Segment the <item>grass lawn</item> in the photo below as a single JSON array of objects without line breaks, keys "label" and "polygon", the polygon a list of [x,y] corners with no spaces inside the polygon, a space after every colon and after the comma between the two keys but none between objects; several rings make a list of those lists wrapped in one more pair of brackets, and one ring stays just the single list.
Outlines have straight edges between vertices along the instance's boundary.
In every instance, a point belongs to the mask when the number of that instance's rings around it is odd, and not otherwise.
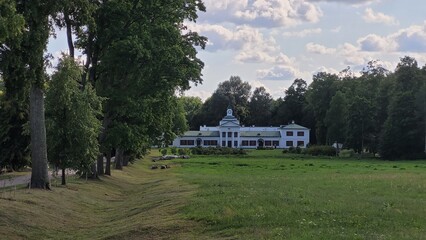
[{"label": "grass lawn", "polygon": [[190,183],[197,185],[198,189],[184,209],[184,214],[188,219],[200,222],[207,226],[207,233],[215,238],[262,239],[426,239],[426,161],[392,162],[373,160],[355,160],[299,158],[293,156],[285,159],[280,151],[253,151],[248,156],[237,158],[228,157],[206,156],[177,161],[183,166],[179,170],[181,178]]},{"label": "grass lawn", "polygon": [[165,162],[173,168],[150,170],[152,163],[149,159],[140,161],[122,171],[112,171],[112,177],[103,177],[98,181],[87,181],[71,178],[67,187],[56,186],[50,191],[19,189],[0,190],[0,239],[425,239],[426,233],[426,161],[389,162],[376,160],[355,160],[302,158],[290,155],[284,156],[279,150],[269,151],[251,151],[247,156],[238,157],[224,156],[194,156],[190,159],[181,159]]}]

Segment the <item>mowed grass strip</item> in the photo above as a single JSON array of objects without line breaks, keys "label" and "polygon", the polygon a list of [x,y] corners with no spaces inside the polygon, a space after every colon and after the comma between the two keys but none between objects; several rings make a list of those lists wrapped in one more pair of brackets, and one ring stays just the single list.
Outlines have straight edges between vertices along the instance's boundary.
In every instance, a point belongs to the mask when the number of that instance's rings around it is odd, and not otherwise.
[{"label": "mowed grass strip", "polygon": [[392,162],[376,160],[346,160],[329,158],[321,159],[309,158],[299,159],[295,156],[285,157],[279,150],[275,151],[252,151],[248,156],[240,157],[216,156],[200,156],[185,160],[175,161],[181,165],[180,174],[188,183],[198,185],[198,191],[193,195],[192,200],[184,209],[185,218],[200,222],[207,226],[206,233],[214,238],[247,239],[426,239],[426,161],[410,161]]},{"label": "mowed grass strip", "polygon": [[185,220],[179,212],[182,207],[186,205],[195,189],[175,176],[175,168],[160,170],[149,170],[150,163],[149,159],[138,162],[134,165],[127,167],[122,171],[112,171],[112,177],[103,177],[98,181],[88,181],[71,178],[67,187],[54,187],[52,191],[33,190],[23,189],[3,191],[0,196],[0,239],[196,239],[202,236],[199,229],[203,227],[192,221]]}]

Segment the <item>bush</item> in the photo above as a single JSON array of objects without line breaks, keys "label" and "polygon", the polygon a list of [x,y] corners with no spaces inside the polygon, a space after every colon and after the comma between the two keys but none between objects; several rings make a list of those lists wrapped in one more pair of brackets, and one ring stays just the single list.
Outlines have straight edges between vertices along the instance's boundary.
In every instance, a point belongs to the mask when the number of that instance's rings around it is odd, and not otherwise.
[{"label": "bush", "polygon": [[188,149],[180,148],[176,151],[178,151],[178,155],[183,156],[184,155],[188,155],[189,154],[189,150]]},{"label": "bush", "polygon": [[355,153],[353,149],[344,149],[339,152],[339,157],[346,158],[351,158],[355,156]]},{"label": "bush", "polygon": [[243,155],[247,152],[242,149],[238,149],[225,147],[212,147],[204,148],[200,147],[196,147],[191,149],[192,154],[197,155]]},{"label": "bush", "polygon": [[172,147],[170,148],[171,152],[172,155],[176,155],[177,153],[177,148],[176,147]]},{"label": "bush", "polygon": [[167,153],[167,148],[163,148],[162,150],[161,148],[161,153],[164,157]]},{"label": "bush", "polygon": [[275,148],[271,147],[266,147],[262,146],[264,147],[259,146],[258,145],[257,150],[272,150]]},{"label": "bush", "polygon": [[307,154],[314,156],[335,156],[336,154],[336,150],[332,146],[322,145],[314,145],[307,148],[306,153]]},{"label": "bush", "polygon": [[299,147],[289,147],[288,149],[284,149],[283,152],[284,153],[300,154],[302,153],[302,149]]}]

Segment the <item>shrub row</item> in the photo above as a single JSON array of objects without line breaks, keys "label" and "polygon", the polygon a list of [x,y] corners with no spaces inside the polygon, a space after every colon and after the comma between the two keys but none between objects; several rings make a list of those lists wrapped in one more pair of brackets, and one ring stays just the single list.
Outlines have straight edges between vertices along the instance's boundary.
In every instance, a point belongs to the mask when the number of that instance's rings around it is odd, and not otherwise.
[{"label": "shrub row", "polygon": [[246,153],[246,151],[242,149],[238,149],[225,147],[209,147],[205,148],[201,147],[196,147],[191,149],[191,153],[197,155],[245,155]]},{"label": "shrub row", "polygon": [[189,155],[190,151],[191,153],[190,149],[182,148],[171,147],[170,149],[165,148],[159,149],[159,150],[163,156],[167,155],[168,153],[169,152],[171,153],[169,154],[182,156],[185,155]]},{"label": "shrub row", "polygon": [[332,146],[322,145],[312,145],[305,149],[301,149],[300,147],[292,147],[283,150],[283,153],[304,154],[315,156],[335,156],[336,154],[336,150]]}]

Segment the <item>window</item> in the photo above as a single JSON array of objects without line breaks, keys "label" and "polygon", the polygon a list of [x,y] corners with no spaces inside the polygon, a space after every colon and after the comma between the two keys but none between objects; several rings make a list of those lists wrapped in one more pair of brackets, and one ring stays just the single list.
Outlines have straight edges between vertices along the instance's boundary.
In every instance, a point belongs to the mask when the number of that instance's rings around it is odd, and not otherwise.
[{"label": "window", "polygon": [[297,136],[304,136],[304,132],[302,131],[298,131],[297,134]]},{"label": "window", "polygon": [[243,140],[241,144],[243,146],[248,146],[249,144],[250,143],[246,140]]},{"label": "window", "polygon": [[228,147],[231,148],[232,148],[232,141],[228,141]]},{"label": "window", "polygon": [[238,136],[238,132],[234,132],[234,137],[237,138]]},{"label": "window", "polygon": [[231,138],[232,136],[232,132],[228,132],[228,138]]},{"label": "window", "polygon": [[266,142],[265,140],[265,146],[272,146],[272,141],[267,140]]},{"label": "window", "polygon": [[293,136],[293,132],[291,131],[287,131],[286,134],[286,136]]},{"label": "window", "polygon": [[251,140],[250,142],[250,146],[256,146],[256,141],[254,140],[255,141]]},{"label": "window", "polygon": [[204,140],[204,145],[207,146],[217,146],[217,140]]},{"label": "window", "polygon": [[194,144],[194,140],[180,140],[180,145],[183,146],[193,146]]},{"label": "window", "polygon": [[225,138],[226,136],[226,132],[222,132],[222,137]]},{"label": "window", "polygon": [[234,147],[238,147],[238,141],[234,141]]},{"label": "window", "polygon": [[293,141],[286,141],[286,146],[288,147],[292,147],[293,145]]},{"label": "window", "polygon": [[279,141],[273,141],[273,146],[279,146]]},{"label": "window", "polygon": [[226,147],[226,142],[224,141],[222,141],[222,147]]},{"label": "window", "polygon": [[304,141],[297,141],[297,146],[300,147],[304,147]]}]

